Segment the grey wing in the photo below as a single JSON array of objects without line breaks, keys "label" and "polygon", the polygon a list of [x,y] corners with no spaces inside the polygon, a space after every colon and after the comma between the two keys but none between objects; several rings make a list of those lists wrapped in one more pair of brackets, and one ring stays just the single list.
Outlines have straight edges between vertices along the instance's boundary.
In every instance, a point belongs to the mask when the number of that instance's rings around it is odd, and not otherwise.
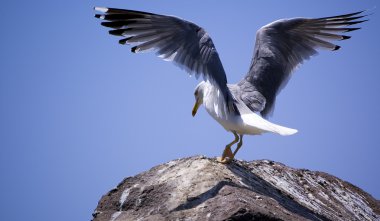
[{"label": "grey wing", "polygon": [[349,28],[348,26],[363,22],[368,20],[359,20],[365,16],[360,15],[363,11],[354,13],[337,16],[314,19],[302,18],[284,19],[276,21],[265,26],[258,30],[256,37],[256,41],[253,58],[248,73],[242,81],[238,83],[240,87],[242,99],[252,111],[259,111],[265,117],[272,113],[276,96],[280,89],[285,86],[293,70],[305,60],[316,54],[318,48],[333,50],[337,50],[341,47],[330,42],[333,40],[342,40],[349,39],[351,36],[342,35],[341,33],[353,31],[360,28]]},{"label": "grey wing", "polygon": [[94,16],[107,21],[100,24],[113,29],[109,31],[110,34],[125,37],[118,42],[121,44],[136,44],[131,50],[133,52],[141,52],[151,49],[156,50],[156,54],[163,59],[172,61],[176,64],[197,77],[201,75],[207,80],[219,87],[225,99],[228,104],[229,110],[234,110],[233,99],[227,87],[227,80],[226,75],[218,54],[211,39],[204,29],[192,23],[176,17],[149,13],[145,12],[129,10],[97,7],[94,9],[103,13]]}]

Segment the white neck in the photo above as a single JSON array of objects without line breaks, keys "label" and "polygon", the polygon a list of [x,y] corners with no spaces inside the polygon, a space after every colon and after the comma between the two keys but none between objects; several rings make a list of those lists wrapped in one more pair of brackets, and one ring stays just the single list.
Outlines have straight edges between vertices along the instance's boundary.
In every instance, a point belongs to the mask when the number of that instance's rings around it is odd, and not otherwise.
[{"label": "white neck", "polygon": [[203,104],[210,115],[216,119],[227,119],[228,117],[226,113],[225,106],[224,98],[223,95],[218,87],[213,86],[210,82],[206,81],[204,84],[203,99]]}]

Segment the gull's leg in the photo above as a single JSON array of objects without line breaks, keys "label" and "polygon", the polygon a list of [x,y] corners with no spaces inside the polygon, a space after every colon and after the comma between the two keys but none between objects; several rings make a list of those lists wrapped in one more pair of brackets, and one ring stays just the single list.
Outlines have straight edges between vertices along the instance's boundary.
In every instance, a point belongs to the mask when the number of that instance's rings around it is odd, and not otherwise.
[{"label": "gull's leg", "polygon": [[223,152],[222,157],[218,157],[217,160],[218,162],[223,163],[228,163],[233,159],[234,155],[231,150],[231,146],[238,142],[239,141],[239,137],[236,132],[233,132],[235,138],[231,143],[227,144]]},{"label": "gull's leg", "polygon": [[238,142],[237,147],[233,154],[232,159],[234,158],[236,154],[243,144],[243,134],[241,134],[240,137],[239,144]]}]

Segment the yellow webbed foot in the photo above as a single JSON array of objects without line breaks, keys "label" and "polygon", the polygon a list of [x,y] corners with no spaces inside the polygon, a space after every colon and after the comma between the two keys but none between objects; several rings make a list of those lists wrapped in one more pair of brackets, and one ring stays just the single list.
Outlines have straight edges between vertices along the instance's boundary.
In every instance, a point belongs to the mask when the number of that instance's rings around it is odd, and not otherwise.
[{"label": "yellow webbed foot", "polygon": [[230,164],[228,163],[232,162],[232,159],[228,157],[222,158],[224,157],[217,157],[216,159],[219,163],[226,164]]},{"label": "yellow webbed foot", "polygon": [[228,163],[232,162],[233,158],[234,158],[234,154],[232,152],[230,147],[228,145],[223,152],[222,157],[217,157],[217,161],[220,163],[224,164],[228,164]]}]

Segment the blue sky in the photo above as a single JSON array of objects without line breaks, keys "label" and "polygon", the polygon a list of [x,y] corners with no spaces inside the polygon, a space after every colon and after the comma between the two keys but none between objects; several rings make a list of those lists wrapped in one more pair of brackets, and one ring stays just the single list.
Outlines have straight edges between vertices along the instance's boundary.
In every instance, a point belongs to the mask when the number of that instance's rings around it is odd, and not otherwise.
[{"label": "blue sky", "polygon": [[[1,177],[0,220],[89,220],[101,196],[120,182],[124,177],[131,176],[172,159],[202,154],[210,157],[219,156],[225,145],[234,138],[228,133],[201,108],[195,119],[190,114],[194,102],[193,91],[198,82],[172,64],[155,57],[153,53],[131,54],[128,46],[119,45],[116,37],[110,36],[93,16],[92,6],[119,7],[175,15],[194,22],[206,29],[213,39],[231,84],[239,81],[247,71],[252,56],[255,32],[262,26],[279,18],[304,17],[320,17],[336,15],[374,8],[377,2],[373,0],[332,0],[327,4],[320,1],[218,1],[195,0],[186,2],[160,1],[59,1],[4,1],[0,10],[1,18],[0,103],[0,171]],[[319,55],[304,63],[295,73],[287,86],[278,97],[274,114],[270,120],[282,125],[298,129],[300,133],[289,137],[268,134],[260,136],[246,136],[244,145],[236,157],[245,160],[269,159],[281,162],[292,167],[323,171],[344,179],[380,198],[379,156],[380,152],[378,129],[380,122],[379,86],[380,78],[377,68],[380,51],[378,42],[380,22],[379,14],[376,9],[371,11],[370,21],[360,26],[364,29],[351,33],[352,39],[340,42],[341,50],[335,52],[321,51]]]}]

